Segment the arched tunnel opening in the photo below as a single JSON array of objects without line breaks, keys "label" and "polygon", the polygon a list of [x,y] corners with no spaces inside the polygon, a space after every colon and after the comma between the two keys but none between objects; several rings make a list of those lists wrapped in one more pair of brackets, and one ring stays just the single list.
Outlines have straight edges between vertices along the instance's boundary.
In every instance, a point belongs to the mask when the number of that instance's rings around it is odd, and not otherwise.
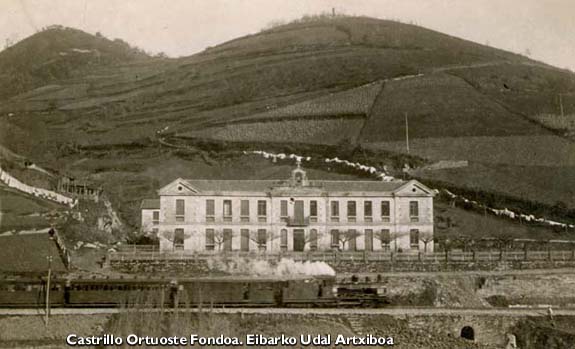
[{"label": "arched tunnel opening", "polygon": [[469,340],[474,340],[475,338],[474,329],[470,326],[464,326],[461,330],[460,337]]}]

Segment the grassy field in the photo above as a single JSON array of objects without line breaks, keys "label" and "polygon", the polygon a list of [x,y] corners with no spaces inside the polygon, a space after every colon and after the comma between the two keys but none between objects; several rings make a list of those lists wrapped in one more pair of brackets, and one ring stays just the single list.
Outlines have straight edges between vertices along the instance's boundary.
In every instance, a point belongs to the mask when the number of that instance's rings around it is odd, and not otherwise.
[{"label": "grassy field", "polygon": [[471,163],[469,167],[431,171],[421,171],[416,173],[418,178],[436,180],[450,183],[456,186],[477,190],[500,193],[522,199],[554,205],[561,201],[571,208],[575,208],[575,176],[573,176],[574,167],[513,166]]},{"label": "grassy field", "polygon": [[[486,137],[457,137],[410,139],[410,154],[433,160],[469,160],[469,166],[464,168],[416,171],[417,178],[437,180],[453,184],[462,187],[501,193],[519,198],[553,205],[560,201],[575,209],[575,193],[572,188],[575,184],[573,173],[575,169],[575,144],[563,138],[552,135],[534,135],[530,136]],[[367,144],[366,147],[385,149],[390,151],[405,152],[405,142],[399,141]]]},{"label": "grassy field", "polygon": [[[569,167],[575,165],[575,144],[563,138],[552,135],[520,135],[516,136],[488,136],[472,137],[416,138],[410,138],[410,153],[415,155],[434,160],[465,160],[487,164],[503,164],[517,166]],[[406,143],[403,141],[370,143],[363,145],[368,148],[383,149],[395,152],[406,152]],[[413,126],[417,129],[417,125],[410,126],[410,130]]]},{"label": "grassy field", "polygon": [[520,114],[528,116],[535,116],[541,114],[560,114],[559,94],[561,94],[565,114],[571,114],[575,112],[575,81],[572,74],[560,69],[527,64],[523,65],[502,64],[497,65],[466,69],[455,70],[449,73],[459,76],[473,86],[479,91],[493,99],[502,103],[509,108]]},{"label": "grassy field", "polygon": [[53,256],[52,267],[53,272],[65,272],[66,268],[59,254],[59,251],[55,242],[50,240],[46,231],[41,233],[31,233],[15,235],[6,235],[0,236],[0,243],[2,247],[2,253],[0,253],[0,272],[17,273],[25,272],[36,273],[43,273],[47,271],[48,265],[47,256]]},{"label": "grassy field", "polygon": [[[441,238],[448,238],[453,240],[462,237],[470,238],[476,240],[488,237],[497,237],[506,236],[515,239],[526,239],[543,240],[547,238],[557,240],[575,240],[575,236],[572,232],[558,231],[556,232],[547,227],[521,224],[517,221],[513,221],[496,217],[492,215],[486,215],[458,208],[452,207],[447,203],[435,199],[434,206],[435,237]],[[573,246],[563,246],[563,248],[568,250]],[[447,221],[451,222],[449,226],[445,225]]]},{"label": "grassy field", "polygon": [[41,215],[55,210],[62,210],[62,206],[48,202],[44,200],[38,199],[0,185],[0,232],[15,230],[19,230],[48,227],[51,224]]},{"label": "grassy field", "polygon": [[9,348],[42,347],[52,345],[56,348],[61,348],[65,343],[65,339],[70,333],[74,333],[80,336],[90,336],[99,334],[98,328],[103,328],[109,320],[110,315],[92,315],[88,316],[68,315],[63,315],[51,316],[49,328],[45,327],[43,316],[39,315],[37,316],[4,316],[0,317],[0,346]]},{"label": "grassy field", "polygon": [[414,78],[387,82],[372,109],[360,138],[364,143],[397,141],[405,138],[405,113],[409,116],[409,133],[412,138],[426,138],[494,136],[529,135],[549,134],[544,129],[513,113],[479,92],[462,79],[445,73],[438,73]]}]

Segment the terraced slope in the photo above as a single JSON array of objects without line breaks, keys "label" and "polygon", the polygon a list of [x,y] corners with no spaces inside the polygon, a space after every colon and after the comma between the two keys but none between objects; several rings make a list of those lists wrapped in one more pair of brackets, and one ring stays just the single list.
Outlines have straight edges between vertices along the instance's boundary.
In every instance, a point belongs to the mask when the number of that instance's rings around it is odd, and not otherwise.
[{"label": "terraced slope", "polygon": [[[405,112],[409,115],[412,152],[432,158],[469,160],[477,176],[466,176],[466,172],[438,171],[427,178],[443,179],[461,186],[483,187],[487,183],[508,183],[497,188],[508,195],[546,200],[559,198],[575,208],[575,201],[565,199],[565,188],[571,185],[567,170],[572,166],[572,143],[536,122],[540,113],[559,114],[557,96],[561,94],[565,115],[575,114],[575,78],[573,74],[518,55],[456,38],[412,25],[368,18],[336,17],[293,23],[223,43],[192,56],[176,59],[114,60],[99,65],[89,59],[82,69],[73,69],[68,73],[47,78],[35,70],[28,72],[35,82],[26,89],[18,89],[16,96],[0,94],[0,142],[9,149],[28,156],[53,168],[65,165],[82,154],[86,146],[98,145],[106,157],[104,149],[121,149],[118,162],[141,151],[140,145],[154,142],[158,133],[242,141],[321,143],[355,142],[365,146],[403,151]],[[77,47],[69,44],[51,48],[30,66],[61,66],[52,58]],[[22,42],[12,47],[13,60],[34,50]],[[532,190],[533,178],[537,178],[537,190]],[[19,136],[11,136],[10,130],[17,130]]]},{"label": "terraced slope", "polygon": [[529,135],[550,134],[547,130],[510,111],[496,101],[482,94],[462,79],[446,73],[437,73],[406,79],[387,82],[382,92],[377,99],[372,109],[361,137],[362,142],[368,143],[386,141],[403,140],[405,132],[405,115],[407,114],[410,126],[410,136],[415,139],[432,137],[436,138],[451,137]]},{"label": "terraced slope", "polygon": [[[50,82],[51,86],[45,86],[0,104],[0,113],[49,113],[49,117],[44,119],[48,127],[55,126],[57,137],[88,143],[108,143],[127,142],[154,134],[157,129],[170,125],[179,131],[197,130],[214,122],[227,122],[308,101],[351,89],[377,81],[436,70],[444,67],[506,61],[512,64],[530,61],[524,57],[452,37],[416,26],[367,18],[341,17],[287,25],[234,40],[209,49],[199,54],[175,60],[147,60],[134,63],[112,63],[91,68],[88,73],[67,75]],[[22,42],[11,48],[15,52],[25,51],[27,46]],[[335,103],[332,109],[338,115],[347,110]],[[59,46],[54,54],[75,48]]]}]

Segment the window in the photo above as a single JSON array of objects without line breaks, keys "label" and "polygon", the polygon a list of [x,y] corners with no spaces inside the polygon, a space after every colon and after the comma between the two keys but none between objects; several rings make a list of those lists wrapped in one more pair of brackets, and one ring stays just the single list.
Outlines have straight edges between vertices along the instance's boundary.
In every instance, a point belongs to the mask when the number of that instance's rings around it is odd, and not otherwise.
[{"label": "window", "polygon": [[226,221],[232,221],[232,204],[231,200],[224,200],[223,203],[223,220]]},{"label": "window", "polygon": [[184,243],[184,229],[179,228],[174,230],[174,239],[173,244],[175,249],[183,249]]},{"label": "window", "polygon": [[371,229],[365,229],[364,232],[364,250],[367,251],[373,251],[373,230]]},{"label": "window", "polygon": [[224,251],[232,251],[232,245],[233,233],[232,229],[223,229],[223,247]]},{"label": "window", "polygon": [[391,237],[390,230],[388,229],[382,229],[379,237],[381,242],[381,246],[382,250],[388,250],[390,249]]},{"label": "window", "polygon": [[339,202],[337,201],[331,201],[331,221],[338,222],[339,222]]},{"label": "window", "polygon": [[206,201],[206,222],[214,222],[215,220],[215,202],[213,199],[209,199],[207,200]]},{"label": "window", "polygon": [[240,221],[243,222],[249,222],[250,211],[249,208],[249,200],[241,200],[240,206]]},{"label": "window", "polygon": [[241,240],[241,245],[240,247],[241,251],[249,251],[249,246],[250,238],[249,229],[242,229],[240,230]]},{"label": "window", "polygon": [[331,231],[331,247],[334,248],[339,248],[339,231],[336,229],[332,230]]},{"label": "window", "polygon": [[257,234],[257,238],[258,246],[260,251],[265,251],[267,247],[267,233],[266,229],[258,229]]},{"label": "window", "polygon": [[282,229],[280,233],[280,248],[282,252],[288,250],[288,233],[287,229]]},{"label": "window", "polygon": [[176,221],[179,222],[183,222],[185,219],[185,200],[183,199],[176,199]]},{"label": "window", "polygon": [[389,222],[390,220],[390,202],[388,201],[382,201],[381,204],[381,218],[382,222]]},{"label": "window", "polygon": [[215,248],[215,234],[214,229],[206,229],[205,234],[205,249],[208,251],[213,251]]},{"label": "window", "polygon": [[358,235],[356,230],[354,229],[350,229],[348,232],[349,236],[348,237],[348,243],[347,241],[349,251],[356,251],[357,247],[356,240]]},{"label": "window", "polygon": [[250,230],[248,229],[241,229],[240,232],[240,239],[241,237],[240,246],[240,250],[243,251],[249,251],[250,249]]},{"label": "window", "polygon": [[411,248],[418,248],[419,246],[419,230],[417,229],[411,229],[410,232],[410,244]]},{"label": "window", "polygon": [[153,211],[152,216],[153,214],[152,220],[152,224],[154,225],[158,225],[159,223],[159,213],[161,212],[157,211]]},{"label": "window", "polygon": [[288,220],[288,201],[286,200],[281,200],[280,205],[280,220],[284,222],[287,222]]},{"label": "window", "polygon": [[356,220],[356,202],[354,201],[348,201],[347,204],[347,213],[348,221],[351,222],[355,222]]},{"label": "window", "polygon": [[413,222],[419,222],[419,208],[418,201],[410,201],[409,203],[409,207],[410,221]]},{"label": "window", "polygon": [[311,202],[310,200],[310,221],[313,222],[317,222],[318,217],[317,219],[318,214],[317,209],[317,202],[316,200],[312,200]]},{"label": "window", "polygon": [[258,217],[258,221],[261,222],[266,222],[267,220],[267,204],[265,200],[258,200],[258,211],[257,209]]},{"label": "window", "polygon": [[372,222],[373,220],[373,212],[372,201],[364,201],[364,221],[367,222]]},{"label": "window", "polygon": [[309,246],[311,251],[316,251],[318,247],[318,234],[316,229],[311,229],[310,232],[310,237]]}]

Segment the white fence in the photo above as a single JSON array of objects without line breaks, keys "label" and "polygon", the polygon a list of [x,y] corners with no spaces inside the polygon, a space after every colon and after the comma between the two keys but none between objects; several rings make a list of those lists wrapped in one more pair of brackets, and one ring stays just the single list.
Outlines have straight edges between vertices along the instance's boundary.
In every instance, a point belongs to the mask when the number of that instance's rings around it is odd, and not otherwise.
[{"label": "white fence", "polygon": [[502,261],[575,261],[575,250],[571,251],[508,251],[504,252],[498,251],[461,252],[409,253],[375,252],[332,252],[328,251],[302,252],[288,252],[276,253],[231,251],[227,252],[196,252],[187,250],[161,251],[151,246],[127,246],[108,254],[109,261],[126,261],[165,260],[206,260],[217,256],[224,259],[245,258],[250,258],[268,260],[279,260],[283,258],[292,259],[296,261],[315,261],[334,262],[343,261],[400,263],[405,262],[479,262]]},{"label": "white fence", "polygon": [[34,196],[66,205],[73,207],[76,204],[74,199],[52,191],[43,188],[39,188],[25,184],[20,181],[5,171],[0,168],[0,181],[6,185],[10,187]]}]

